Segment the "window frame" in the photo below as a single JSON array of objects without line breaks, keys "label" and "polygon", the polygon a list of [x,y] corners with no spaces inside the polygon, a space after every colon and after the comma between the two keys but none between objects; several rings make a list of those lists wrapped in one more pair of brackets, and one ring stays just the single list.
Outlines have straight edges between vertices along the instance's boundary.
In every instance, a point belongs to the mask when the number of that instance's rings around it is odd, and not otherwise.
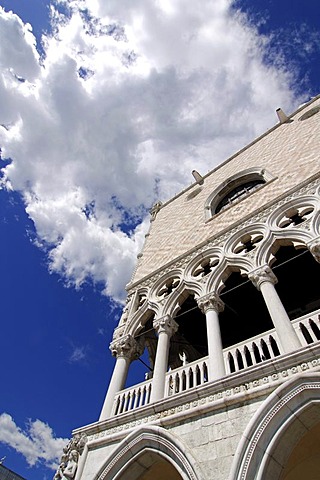
[{"label": "window frame", "polygon": [[[205,220],[207,221],[226,211],[234,205],[237,204],[265,186],[265,185],[275,178],[263,168],[259,167],[254,167],[239,172],[236,174],[230,177],[221,184],[210,194],[205,203]],[[248,190],[245,194],[240,196],[217,212],[216,213],[216,208],[220,205],[224,198],[228,196],[235,189],[252,181],[262,181],[262,183]]]}]

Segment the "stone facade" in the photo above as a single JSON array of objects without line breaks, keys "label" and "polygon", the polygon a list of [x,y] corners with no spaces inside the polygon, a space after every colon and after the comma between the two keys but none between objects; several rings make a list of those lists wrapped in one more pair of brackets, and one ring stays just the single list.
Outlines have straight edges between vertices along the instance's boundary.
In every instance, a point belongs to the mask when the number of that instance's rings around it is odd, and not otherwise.
[{"label": "stone facade", "polygon": [[[180,256],[228,230],[233,226],[237,226],[261,209],[273,205],[276,200],[296,189],[297,185],[303,185],[315,176],[319,176],[319,164],[315,159],[318,155],[320,144],[320,128],[319,117],[315,115],[305,120],[301,120],[305,111],[320,105],[320,99],[316,99],[310,107],[304,106],[290,117],[292,121],[277,125],[205,176],[203,185],[194,184],[162,206],[156,215],[156,220],[152,225],[143,250],[143,256],[139,258],[137,268],[132,280],[133,285],[146,276],[154,272],[155,266],[160,269]],[[266,171],[269,179],[262,189],[231,208],[206,221],[205,203],[207,199],[215,189],[237,173],[251,168],[259,168]],[[174,226],[174,235],[171,234]]]},{"label": "stone facade", "polygon": [[[289,117],[279,116],[279,124],[165,204],[158,203],[152,210],[151,228],[131,282],[127,287],[128,299],[110,347],[116,363],[99,421],[74,431],[74,438],[87,439],[78,459],[76,472],[72,478],[79,480],[150,480],[166,479],[223,480],[298,480],[303,475],[311,479],[320,476],[320,463],[317,448],[320,438],[320,296],[316,285],[320,270],[320,159],[320,98],[317,97]],[[144,353],[148,353],[150,371],[141,383],[125,388],[130,363]]]}]

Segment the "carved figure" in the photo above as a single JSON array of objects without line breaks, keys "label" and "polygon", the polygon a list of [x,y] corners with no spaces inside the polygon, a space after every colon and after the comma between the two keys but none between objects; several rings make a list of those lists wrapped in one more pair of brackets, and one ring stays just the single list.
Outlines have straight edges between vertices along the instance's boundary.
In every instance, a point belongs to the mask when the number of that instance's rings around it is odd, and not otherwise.
[{"label": "carved figure", "polygon": [[61,458],[60,464],[52,480],[69,480],[74,479],[76,472],[78,464],[79,457],[83,450],[87,440],[86,434],[76,434],[69,442],[63,450],[63,454]]},{"label": "carved figure", "polygon": [[74,478],[77,470],[79,454],[78,454],[77,450],[71,450],[67,464],[61,463],[54,477],[54,480],[69,480]]}]

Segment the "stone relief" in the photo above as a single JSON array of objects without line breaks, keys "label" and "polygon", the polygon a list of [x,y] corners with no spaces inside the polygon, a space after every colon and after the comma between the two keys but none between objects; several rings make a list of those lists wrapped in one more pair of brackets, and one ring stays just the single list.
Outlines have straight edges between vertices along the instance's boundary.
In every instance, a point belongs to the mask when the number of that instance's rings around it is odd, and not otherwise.
[{"label": "stone relief", "polygon": [[80,457],[87,441],[87,436],[84,434],[76,434],[69,442],[63,450],[63,454],[61,458],[59,466],[52,480],[69,480],[74,479],[77,471],[79,457]]}]

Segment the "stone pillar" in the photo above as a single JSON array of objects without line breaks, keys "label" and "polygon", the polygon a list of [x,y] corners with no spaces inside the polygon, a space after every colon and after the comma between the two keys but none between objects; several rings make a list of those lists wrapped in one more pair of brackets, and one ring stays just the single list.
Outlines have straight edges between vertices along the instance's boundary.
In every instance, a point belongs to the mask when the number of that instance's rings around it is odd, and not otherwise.
[{"label": "stone pillar", "polygon": [[127,377],[129,367],[132,360],[138,358],[142,353],[138,342],[129,334],[110,342],[110,348],[112,355],[116,357],[116,361],[113,373],[110,382],[104,403],[99,420],[100,421],[104,420],[110,417],[116,393],[120,391],[124,388]]},{"label": "stone pillar", "polygon": [[276,330],[279,341],[282,348],[282,353],[288,353],[301,347],[301,344],[296,334],[292,324],[286,312],[274,286],[278,282],[276,277],[268,265],[265,265],[250,273],[248,276],[257,289],[261,291],[273,323]]},{"label": "stone pillar", "polygon": [[150,401],[153,402],[163,399],[165,392],[165,381],[168,364],[170,341],[171,336],[178,330],[178,324],[173,320],[171,316],[167,315],[159,319],[153,320],[153,325],[158,334],[158,340],[155,361],[152,384],[151,396]]},{"label": "stone pillar", "polygon": [[209,381],[213,381],[222,377],[226,374],[223,354],[223,350],[219,320],[219,313],[223,311],[224,307],[224,303],[220,299],[218,295],[213,292],[198,299],[197,302],[199,307],[206,317],[207,338],[209,361]]}]

